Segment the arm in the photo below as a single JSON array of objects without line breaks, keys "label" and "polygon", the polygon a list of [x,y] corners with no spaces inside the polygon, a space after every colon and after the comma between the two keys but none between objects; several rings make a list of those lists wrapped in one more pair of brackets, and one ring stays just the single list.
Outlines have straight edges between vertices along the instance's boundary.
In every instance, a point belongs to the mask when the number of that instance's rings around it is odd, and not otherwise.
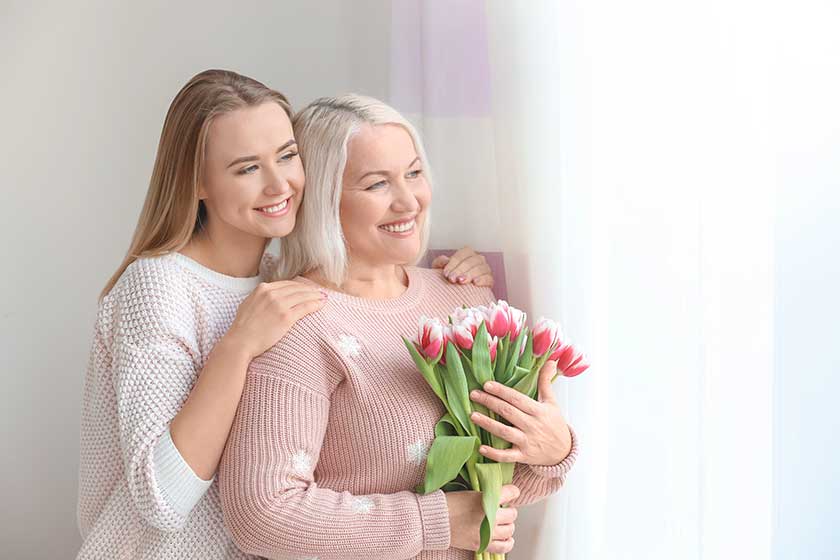
[{"label": "arm", "polygon": [[169,434],[169,423],[178,411],[196,374],[196,367],[189,348],[174,337],[140,344],[122,340],[113,347],[114,380],[119,422],[119,435],[129,492],[140,516],[149,524],[160,530],[173,531],[183,527],[191,510],[208,489],[212,481],[200,478],[181,457]]},{"label": "arm", "polygon": [[450,529],[446,498],[440,491],[424,496],[408,491],[385,494],[356,495],[319,487],[314,475],[330,412],[330,396],[343,375],[321,351],[311,349],[317,342],[305,339],[294,341],[285,340],[255,360],[250,367],[240,405],[220,470],[220,485],[225,522],[235,541],[244,552],[274,558],[295,558],[317,556],[323,560],[348,558],[389,559],[412,558],[424,550],[446,550],[450,545]]},{"label": "arm", "polygon": [[572,447],[570,453],[563,461],[556,465],[546,466],[517,463],[514,469],[513,484],[520,488],[521,493],[518,499],[510,503],[515,506],[527,505],[539,501],[560,490],[565,483],[566,475],[575,463],[578,453],[578,441],[574,431],[569,427],[572,438]]},{"label": "arm", "polygon": [[[120,436],[130,493],[141,516],[151,525],[162,530],[176,530],[183,527],[190,513],[212,483],[238,404],[250,359],[276,341],[301,316],[320,306],[320,295],[310,288],[297,283],[263,285],[242,303],[230,331],[216,344],[200,372],[196,373],[199,354],[193,339],[178,322],[170,321],[166,313],[148,312],[140,322],[136,313],[122,321],[122,329],[126,334],[114,348],[114,377],[120,423]],[[177,312],[179,302],[170,302],[169,318]],[[184,310],[179,317],[189,316],[189,311]]]}]

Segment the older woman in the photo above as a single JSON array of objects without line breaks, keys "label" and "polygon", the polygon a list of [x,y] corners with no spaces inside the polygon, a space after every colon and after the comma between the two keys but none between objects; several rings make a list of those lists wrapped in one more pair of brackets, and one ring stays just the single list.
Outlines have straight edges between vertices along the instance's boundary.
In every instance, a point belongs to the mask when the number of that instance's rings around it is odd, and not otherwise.
[{"label": "older woman", "polygon": [[[252,362],[220,472],[223,513],[233,538],[244,551],[272,558],[467,559],[477,547],[482,511],[477,492],[416,494],[413,489],[424,477],[424,454],[434,436],[433,427],[445,411],[406,353],[399,335],[413,336],[420,316],[444,316],[457,306],[486,304],[493,298],[489,289],[468,285],[453,289],[439,272],[409,266],[424,252],[428,236],[431,189],[428,164],[420,139],[412,126],[391,107],[370,98],[349,96],[317,100],[295,118],[295,132],[308,173],[308,184],[296,231],[283,241],[280,276],[300,276],[305,281],[330,293],[326,306],[299,321],[279,343]],[[531,420],[516,435],[516,466],[513,484],[503,489],[503,502],[511,506],[533,502],[560,489],[577,453],[574,438],[553,403],[525,400],[504,402],[505,394],[480,397],[509,416],[528,415]],[[515,507],[501,509],[488,551],[507,552],[513,547]],[[553,404],[553,414],[534,411]],[[499,425],[491,428],[510,437]]]}]

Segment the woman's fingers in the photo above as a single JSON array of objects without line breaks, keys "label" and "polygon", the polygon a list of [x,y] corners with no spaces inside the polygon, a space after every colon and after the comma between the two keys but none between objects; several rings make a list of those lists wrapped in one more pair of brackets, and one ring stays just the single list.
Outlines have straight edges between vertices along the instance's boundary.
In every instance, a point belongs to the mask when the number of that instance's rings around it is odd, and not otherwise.
[{"label": "woman's fingers", "polygon": [[327,300],[322,299],[317,300],[309,300],[296,305],[290,310],[290,316],[294,323],[301,319],[301,318],[322,308]]},{"label": "woman's fingers", "polygon": [[297,291],[289,293],[283,293],[279,292],[271,295],[277,306],[282,309],[288,310],[299,304],[310,301],[325,301],[327,296],[317,291],[305,290],[303,291]]},{"label": "woman's fingers", "polygon": [[534,416],[540,413],[540,403],[526,395],[516,390],[501,383],[491,381],[484,384],[484,390],[489,394],[509,403],[526,414]]},{"label": "woman's fingers", "polygon": [[446,255],[440,255],[434,259],[431,264],[431,268],[436,269],[443,269],[450,259],[450,257]]},{"label": "woman's fingers", "polygon": [[479,449],[479,453],[492,460],[499,463],[513,463],[522,462],[525,458],[520,449],[515,447],[502,450],[491,447],[490,446],[482,445]]},{"label": "woman's fingers", "polygon": [[528,413],[519,408],[513,404],[489,393],[477,390],[473,390],[470,394],[471,400],[484,406],[507,420],[513,425],[524,430],[531,418]]},{"label": "woman's fingers", "polygon": [[547,361],[539,372],[538,387],[538,393],[539,401],[545,403],[555,403],[555,397],[552,388],[551,381],[556,374],[557,370],[557,361]]},{"label": "woman's fingers", "polygon": [[503,525],[508,524],[514,524],[518,516],[518,509],[515,507],[502,507],[498,509],[496,518],[497,524]]},{"label": "woman's fingers", "polygon": [[494,554],[506,554],[512,551],[515,543],[514,538],[510,538],[505,540],[491,541],[486,550],[488,552]]},{"label": "woman's fingers", "polygon": [[459,283],[466,283],[472,280],[476,276],[487,273],[489,268],[484,257],[477,254],[472,254],[459,261],[457,264],[451,265],[454,258],[450,260],[450,266],[446,266],[449,270],[448,277],[455,280]]},{"label": "woman's fingers", "polygon": [[493,540],[503,540],[510,539],[514,535],[515,529],[515,524],[497,524],[495,531],[493,533]]},{"label": "woman's fingers", "polygon": [[470,419],[477,425],[490,433],[515,445],[520,445],[524,443],[525,438],[525,434],[517,428],[506,425],[477,412],[473,412]]},{"label": "woman's fingers", "polygon": [[500,505],[504,505],[517,499],[520,495],[520,490],[517,485],[511,484],[507,484],[502,486],[500,493]]},{"label": "woman's fingers", "polygon": [[451,275],[452,269],[456,267],[463,259],[475,253],[475,251],[470,246],[465,246],[454,253],[448,257],[448,262],[444,268],[444,274],[448,276]]},{"label": "woman's fingers", "polygon": [[472,283],[477,286],[481,287],[485,287],[492,288],[494,285],[494,279],[493,275],[488,273],[489,274],[483,274],[472,279]]}]

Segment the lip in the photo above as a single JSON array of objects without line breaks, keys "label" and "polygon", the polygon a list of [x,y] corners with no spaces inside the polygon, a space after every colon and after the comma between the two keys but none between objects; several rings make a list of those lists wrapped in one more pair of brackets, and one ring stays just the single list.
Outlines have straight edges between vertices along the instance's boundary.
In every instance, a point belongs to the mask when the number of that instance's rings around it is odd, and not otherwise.
[{"label": "lip", "polygon": [[416,220],[418,215],[416,214],[411,216],[395,221],[379,224],[377,227],[387,226],[391,226],[400,225]]},{"label": "lip", "polygon": [[[269,204],[262,207],[254,208],[257,213],[263,216],[270,218],[279,218],[285,216],[290,211],[291,207],[291,202],[292,196],[288,197],[288,198],[275,203]],[[286,206],[278,212],[272,213],[265,212],[262,208],[276,206],[283,203],[283,202],[287,202]]]},{"label": "lip", "polygon": [[[407,238],[413,236],[417,229],[417,225],[416,221],[417,215],[415,216],[379,225],[377,229],[381,232],[387,235],[398,238]],[[415,222],[415,225],[409,230],[401,232],[394,232],[383,229],[383,226],[396,226],[408,223]]]}]

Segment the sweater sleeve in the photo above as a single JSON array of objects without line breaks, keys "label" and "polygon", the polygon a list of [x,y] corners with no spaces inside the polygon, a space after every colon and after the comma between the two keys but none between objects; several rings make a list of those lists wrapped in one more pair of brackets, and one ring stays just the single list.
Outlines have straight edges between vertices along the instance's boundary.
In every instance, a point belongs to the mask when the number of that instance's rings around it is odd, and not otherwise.
[{"label": "sweater sleeve", "polygon": [[576,461],[579,450],[577,437],[573,429],[569,426],[570,433],[572,438],[572,446],[568,456],[557,465],[541,466],[517,463],[515,467],[512,483],[520,488],[520,496],[509,505],[516,506],[522,506],[537,502],[560,490],[564,484],[567,474]]},{"label": "sweater sleeve", "polygon": [[177,291],[177,279],[170,279],[167,285],[154,291],[140,279],[129,289],[121,290],[113,304],[113,340],[111,350],[114,388],[119,426],[119,438],[128,487],[134,505],[142,519],[159,530],[174,531],[183,527],[193,509],[210,487],[213,480],[203,480],[191,469],[175,446],[169,434],[169,425],[188,397],[200,370],[200,361],[195,334],[194,313],[185,291]]},{"label": "sweater sleeve", "polygon": [[449,524],[446,498],[441,491],[422,496],[409,491],[362,495],[320,487],[317,480],[317,464],[330,414],[330,396],[344,374],[324,353],[330,350],[310,351],[317,341],[296,343],[291,332],[278,345],[252,362],[247,377],[243,394],[219,472],[220,487],[224,520],[236,543],[244,552],[275,559],[288,559],[315,556],[322,560],[352,558],[392,560],[412,558],[424,550],[443,550],[449,547]]},{"label": "sweater sleeve", "polygon": [[173,531],[184,527],[191,511],[212,484],[212,480],[202,480],[188,465],[172,441],[169,431],[169,423],[175,417],[188,396],[197,372],[196,367],[186,350],[174,341],[168,344],[160,342],[137,346],[123,340],[115,349],[114,378],[119,421],[119,434],[129,491],[135,506],[143,519],[158,530]]}]

